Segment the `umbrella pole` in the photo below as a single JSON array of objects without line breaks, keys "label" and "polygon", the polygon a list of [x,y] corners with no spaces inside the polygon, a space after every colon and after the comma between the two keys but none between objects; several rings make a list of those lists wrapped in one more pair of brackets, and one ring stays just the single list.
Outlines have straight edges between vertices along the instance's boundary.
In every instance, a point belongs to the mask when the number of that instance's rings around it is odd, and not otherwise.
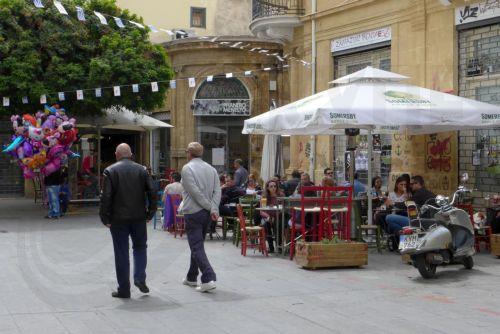
[{"label": "umbrella pole", "polygon": [[368,188],[367,192],[368,206],[368,211],[367,215],[368,219],[368,225],[372,224],[373,217],[372,212],[372,194],[371,190],[372,170],[372,158],[373,142],[372,131],[370,128],[368,131],[368,148],[367,157],[368,163],[367,170],[368,168],[367,184]]},{"label": "umbrella pole", "polygon": [[101,187],[101,127],[99,126],[97,126],[97,136],[98,140],[97,151],[97,168],[98,184],[98,188],[100,191]]}]

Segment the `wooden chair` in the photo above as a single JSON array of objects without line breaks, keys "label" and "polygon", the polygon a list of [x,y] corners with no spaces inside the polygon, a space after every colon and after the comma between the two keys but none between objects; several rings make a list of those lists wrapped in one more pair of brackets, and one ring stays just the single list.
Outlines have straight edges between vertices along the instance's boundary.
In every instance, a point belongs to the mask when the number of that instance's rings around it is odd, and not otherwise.
[{"label": "wooden chair", "polygon": [[242,206],[239,204],[236,205],[237,211],[242,242],[241,247],[241,254],[246,257],[246,252],[249,247],[254,249],[258,249],[263,255],[268,256],[268,253],[266,245],[266,236],[264,228],[260,226],[247,226],[245,217],[243,211]]},{"label": "wooden chair", "polygon": [[170,197],[173,210],[174,214],[174,222],[173,226],[174,232],[174,236],[176,239],[178,232],[180,235],[181,238],[185,230],[185,225],[184,218],[183,214],[178,213],[178,209],[181,201],[182,201],[182,199],[181,195],[171,195]]}]

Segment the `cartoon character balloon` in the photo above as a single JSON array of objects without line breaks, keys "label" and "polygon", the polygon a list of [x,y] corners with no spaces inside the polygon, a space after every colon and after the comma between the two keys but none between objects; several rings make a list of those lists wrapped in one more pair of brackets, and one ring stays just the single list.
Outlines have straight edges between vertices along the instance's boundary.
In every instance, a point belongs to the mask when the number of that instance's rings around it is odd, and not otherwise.
[{"label": "cartoon character balloon", "polygon": [[72,157],[79,156],[70,151],[71,146],[77,139],[76,119],[67,117],[65,110],[58,105],[48,106],[46,105],[43,112],[38,112],[34,115],[27,114],[10,116],[14,132],[11,143],[4,145],[3,152],[9,154],[16,159],[23,172],[24,178],[29,179],[34,178],[38,171],[47,176],[60,169],[67,161],[68,157]]}]

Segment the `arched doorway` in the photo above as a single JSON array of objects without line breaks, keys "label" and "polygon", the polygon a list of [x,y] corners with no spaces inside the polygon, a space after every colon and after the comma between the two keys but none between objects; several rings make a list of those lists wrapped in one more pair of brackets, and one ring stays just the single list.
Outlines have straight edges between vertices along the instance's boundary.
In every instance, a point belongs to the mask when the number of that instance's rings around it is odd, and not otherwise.
[{"label": "arched doorway", "polygon": [[220,172],[230,170],[235,159],[242,159],[248,168],[249,145],[249,141],[248,137],[241,134],[244,120],[250,116],[251,110],[250,96],[246,87],[239,79],[235,78],[216,77],[211,81],[205,80],[200,86],[197,91],[192,105],[193,113],[196,119],[196,128],[198,141],[205,147],[204,160],[210,163]]}]

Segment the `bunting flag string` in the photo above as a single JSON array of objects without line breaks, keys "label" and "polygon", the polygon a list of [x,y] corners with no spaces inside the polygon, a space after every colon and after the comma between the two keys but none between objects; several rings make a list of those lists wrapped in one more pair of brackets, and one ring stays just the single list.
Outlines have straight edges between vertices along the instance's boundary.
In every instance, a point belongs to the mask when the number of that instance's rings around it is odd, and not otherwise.
[{"label": "bunting flag string", "polygon": [[[200,37],[193,37],[201,40],[205,40],[212,43],[218,44],[219,46],[243,50],[249,52],[256,52],[259,54],[275,57],[280,63],[291,62],[295,62],[310,69],[311,63],[299,58],[289,56],[289,55],[282,56],[278,53],[269,53],[272,51],[258,47],[248,48],[251,47],[251,43],[243,45],[245,43],[241,41],[230,42],[226,41],[218,42],[219,37],[198,36]],[[145,25],[137,22],[116,17],[107,14],[94,11],[95,16],[98,18],[101,24],[110,26],[106,17],[108,17],[115,22],[116,26],[121,29],[126,28],[125,21],[140,29],[146,29],[146,26],[151,32],[155,34],[161,31],[167,34],[171,37],[175,36],[177,34],[183,36],[188,34],[182,30],[172,30],[154,27],[153,25]],[[53,3],[59,12],[64,15],[68,15],[66,10],[61,1],[54,0]],[[84,22],[86,21],[85,13],[83,8],[75,6],[78,20]],[[33,0],[33,3],[36,8],[46,8],[41,0]]]},{"label": "bunting flag string", "polygon": [[[88,88],[73,90],[66,90],[55,92],[48,92],[39,96],[40,104],[46,104],[49,96],[57,96],[58,101],[61,102],[68,99],[68,94],[76,94],[76,98],[79,102],[85,99],[84,91],[93,92],[96,98],[101,98],[102,96],[103,89],[113,89],[113,96],[118,97],[122,97],[122,88],[131,87],[131,92],[136,94],[140,92],[140,86],[144,86],[149,85],[153,93],[159,92],[159,83],[166,83],[172,91],[177,88],[177,83],[183,81],[187,81],[188,87],[192,88],[196,87],[197,82],[204,80],[208,82],[213,82],[215,78],[229,79],[230,78],[249,77],[258,72],[268,72],[274,70],[285,70],[291,66],[287,64],[273,67],[267,67],[259,69],[247,70],[240,72],[230,72],[222,74],[191,77],[182,77],[174,79],[157,81],[119,85],[115,85],[107,87]],[[6,108],[10,107],[12,100],[8,97],[2,97],[2,106]],[[22,104],[28,104],[29,100],[28,96],[22,96]],[[57,101],[50,101],[54,103]]]}]

